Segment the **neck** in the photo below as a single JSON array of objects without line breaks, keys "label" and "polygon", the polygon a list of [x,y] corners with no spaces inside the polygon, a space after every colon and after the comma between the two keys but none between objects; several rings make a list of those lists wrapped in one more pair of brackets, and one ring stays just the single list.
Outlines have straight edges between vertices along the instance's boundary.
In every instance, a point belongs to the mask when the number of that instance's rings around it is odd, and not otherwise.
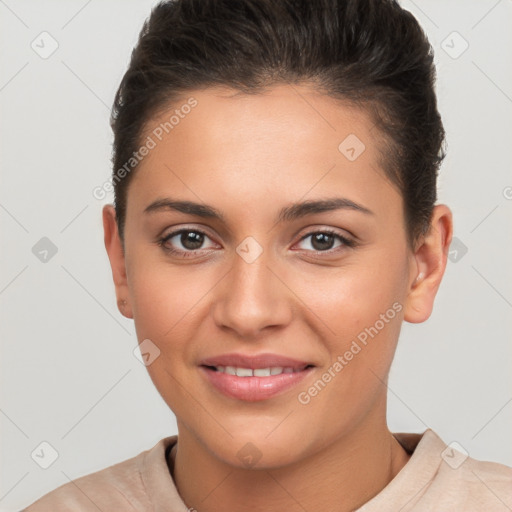
[{"label": "neck", "polygon": [[179,445],[171,454],[174,480],[179,493],[189,509],[201,512],[211,512],[221,510],[236,510],[240,512],[271,512],[285,510],[292,512],[303,512],[307,510],[322,510],[326,512],[348,512],[357,509],[381,491],[403,467],[410,457],[387,429],[384,421],[380,428],[361,427],[336,440],[325,449],[307,458],[282,467],[267,469],[250,469],[234,467],[223,462],[208,452],[186,428],[179,429]]}]

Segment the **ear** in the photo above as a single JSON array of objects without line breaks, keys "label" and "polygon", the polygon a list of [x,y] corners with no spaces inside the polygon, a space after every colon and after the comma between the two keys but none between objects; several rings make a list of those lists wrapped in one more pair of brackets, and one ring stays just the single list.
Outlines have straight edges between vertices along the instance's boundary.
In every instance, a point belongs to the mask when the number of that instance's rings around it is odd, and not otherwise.
[{"label": "ear", "polygon": [[129,300],[129,291],[128,287],[123,244],[120,238],[116,218],[115,210],[112,204],[108,204],[103,207],[103,213],[104,241],[106,249],[110,262],[116,294],[118,309],[126,318],[134,318]]},{"label": "ear", "polygon": [[429,231],[418,243],[413,256],[412,274],[410,278],[408,293],[405,305],[404,321],[418,323],[426,321],[432,313],[434,301],[446,267],[449,248],[452,238],[453,230],[452,213],[446,205],[436,205],[433,209]]}]

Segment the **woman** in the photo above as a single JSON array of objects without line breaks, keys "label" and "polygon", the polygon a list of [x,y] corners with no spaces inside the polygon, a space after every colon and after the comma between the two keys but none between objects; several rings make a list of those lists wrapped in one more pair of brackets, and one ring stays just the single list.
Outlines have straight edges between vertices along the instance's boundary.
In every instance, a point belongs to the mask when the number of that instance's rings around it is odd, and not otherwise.
[{"label": "woman", "polygon": [[120,311],[134,321],[143,359],[161,396],[176,415],[179,432],[133,458],[59,487],[25,509],[31,512],[47,510],[263,511],[504,510],[512,508],[512,469],[499,464],[477,461],[447,445],[430,428],[422,434],[390,433],[386,420],[386,383],[403,321],[417,323],[428,320],[445,268],[453,228],[450,208],[436,203],[436,177],[443,159],[444,132],[434,93],[435,72],[432,49],[416,20],[393,0],[239,0],[179,0],[158,4],[145,24],[116,97],[112,116],[115,203],[103,209],[104,234]]}]

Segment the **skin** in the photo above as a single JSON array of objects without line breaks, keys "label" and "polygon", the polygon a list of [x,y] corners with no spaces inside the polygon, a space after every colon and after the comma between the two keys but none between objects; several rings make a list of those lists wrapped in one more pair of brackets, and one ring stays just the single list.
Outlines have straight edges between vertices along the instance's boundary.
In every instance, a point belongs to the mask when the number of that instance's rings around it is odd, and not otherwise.
[{"label": "skin", "polygon": [[[128,189],[124,252],[111,204],[103,209],[105,240],[121,313],[134,321],[139,342],[149,338],[162,352],[147,369],[157,389],[177,417],[179,444],[173,455],[175,483],[185,503],[201,512],[220,510],[254,511],[353,510],[378,494],[405,465],[409,456],[392,436],[386,424],[386,384],[402,322],[424,322],[429,316],[445,269],[452,232],[451,211],[443,205],[434,206],[430,231],[413,247],[408,246],[401,194],[378,167],[380,137],[366,113],[320,94],[306,84],[292,86],[284,84],[254,96],[219,87],[189,92],[199,103],[141,162]],[[209,384],[197,367],[203,358],[230,352],[249,354],[272,352],[313,363],[316,369],[296,387],[270,399],[253,403],[225,397]],[[357,335],[375,323],[396,302],[402,308],[307,405],[299,402],[298,394],[313,385],[351,345]],[[280,209],[298,201],[345,197],[369,209],[373,214],[347,209],[318,213],[290,221],[276,222]],[[157,242],[158,238],[182,227],[204,231],[207,235],[194,257],[185,258],[167,253]],[[151,202],[168,197],[211,205],[223,213],[224,221],[199,217],[171,210],[143,213]],[[367,147],[355,161],[349,161],[337,148],[349,134],[355,134]],[[235,250],[248,235],[254,238],[264,251],[253,263],[247,263]],[[336,238],[325,248],[313,245],[312,235],[328,228],[358,243],[351,248]],[[252,443],[262,458],[251,468],[237,454],[246,443]],[[167,113],[149,123],[146,136],[180,104],[174,103]],[[190,252],[177,235],[166,246]]]}]

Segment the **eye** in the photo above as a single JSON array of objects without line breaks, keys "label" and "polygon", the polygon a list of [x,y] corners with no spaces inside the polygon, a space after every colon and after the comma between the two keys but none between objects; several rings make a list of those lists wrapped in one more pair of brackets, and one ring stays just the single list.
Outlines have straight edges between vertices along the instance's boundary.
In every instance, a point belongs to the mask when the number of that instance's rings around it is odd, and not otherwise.
[{"label": "eye", "polygon": [[159,239],[158,243],[166,252],[183,257],[188,257],[196,255],[196,253],[202,250],[207,249],[215,248],[216,244],[213,243],[209,246],[204,247],[205,240],[209,240],[211,241],[207,234],[202,231],[195,229],[183,228],[172,232]]},{"label": "eye", "polygon": [[[350,247],[355,247],[355,242],[332,230],[324,229],[319,231],[311,232],[301,238],[300,242],[304,242],[306,246],[305,249],[317,252],[329,252],[327,253],[338,252],[334,249],[345,246]],[[310,241],[306,243],[309,238]]]}]

